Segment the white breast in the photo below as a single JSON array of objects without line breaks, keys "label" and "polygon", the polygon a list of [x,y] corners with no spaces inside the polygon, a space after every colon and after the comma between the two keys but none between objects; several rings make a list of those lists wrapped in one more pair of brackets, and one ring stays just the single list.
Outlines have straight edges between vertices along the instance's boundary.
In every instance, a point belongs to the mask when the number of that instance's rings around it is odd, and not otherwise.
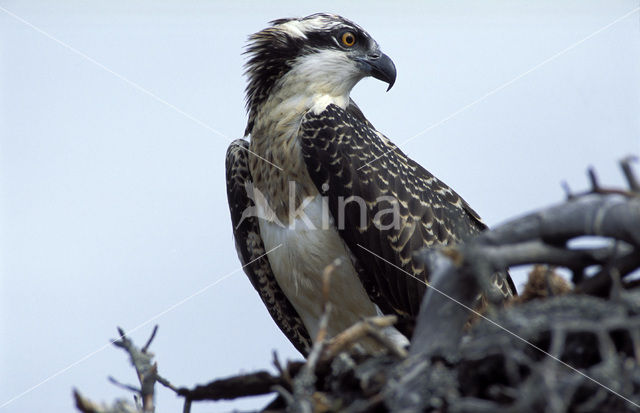
[{"label": "white breast", "polygon": [[[279,285],[302,319],[312,339],[315,339],[319,327],[318,323],[323,311],[322,276],[324,268],[338,258],[342,258],[342,264],[336,268],[331,277],[329,300],[333,309],[329,320],[328,335],[334,336],[366,317],[374,316],[379,314],[378,308],[368,297],[359,279],[350,259],[350,255],[335,226],[325,203],[324,220],[325,228],[323,228],[323,204],[321,196],[317,195],[307,206],[304,211],[308,220],[297,218],[292,225],[285,227],[272,221],[260,219],[260,227],[261,235],[267,251],[277,248],[268,255],[269,262]],[[405,337],[392,327],[387,333],[402,344],[408,343]]]}]

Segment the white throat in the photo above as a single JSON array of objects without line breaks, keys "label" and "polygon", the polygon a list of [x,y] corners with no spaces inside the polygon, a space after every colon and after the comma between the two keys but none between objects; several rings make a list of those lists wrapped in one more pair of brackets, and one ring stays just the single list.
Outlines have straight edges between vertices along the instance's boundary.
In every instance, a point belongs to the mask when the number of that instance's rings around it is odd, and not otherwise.
[{"label": "white throat", "polygon": [[364,76],[353,61],[343,51],[333,50],[324,50],[322,51],[299,57],[293,66],[275,85],[270,97],[264,104],[262,112],[273,118],[278,118],[295,113],[301,116],[308,111],[315,113],[321,113],[329,104],[334,104],[344,109],[348,106],[351,90]]}]

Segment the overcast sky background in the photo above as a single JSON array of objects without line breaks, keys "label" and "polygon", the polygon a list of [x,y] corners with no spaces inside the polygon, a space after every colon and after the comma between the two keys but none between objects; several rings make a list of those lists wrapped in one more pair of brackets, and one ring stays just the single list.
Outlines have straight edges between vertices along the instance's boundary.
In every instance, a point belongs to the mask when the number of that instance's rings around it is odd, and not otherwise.
[{"label": "overcast sky background", "polygon": [[[603,184],[624,185],[617,160],[640,151],[640,2],[626,0],[413,2],[409,3],[324,1],[316,4],[280,3],[182,2],[177,1],[47,2],[0,1],[0,412],[72,411],[71,388],[76,387],[92,399],[106,401],[130,395],[107,382],[108,374],[128,383],[137,382],[124,353],[108,345],[120,325],[141,345],[157,322],[161,327],[152,348],[157,356],[160,373],[177,385],[189,386],[236,373],[270,368],[271,353],[275,348],[282,359],[300,357],[276,327],[242,271],[234,249],[224,185],[224,156],[229,140],[241,137],[246,123],[242,50],[248,35],[265,27],[271,19],[323,11],[338,13],[357,22],[375,38],[397,66],[397,83],[388,94],[383,83],[369,78],[357,86],[352,95],[370,121],[413,158],[458,191],[491,225],[564,199],[560,184],[564,179],[575,191],[587,189],[586,168],[594,165]],[[195,403],[194,412],[214,412],[261,407],[268,398],[231,403]],[[169,391],[158,386],[158,412],[181,411],[181,402]],[[99,66],[10,15],[7,10],[109,69]],[[634,13],[549,61],[551,57],[635,9]],[[403,145],[404,141],[433,125],[437,127]],[[488,93],[484,100],[458,112]]]}]

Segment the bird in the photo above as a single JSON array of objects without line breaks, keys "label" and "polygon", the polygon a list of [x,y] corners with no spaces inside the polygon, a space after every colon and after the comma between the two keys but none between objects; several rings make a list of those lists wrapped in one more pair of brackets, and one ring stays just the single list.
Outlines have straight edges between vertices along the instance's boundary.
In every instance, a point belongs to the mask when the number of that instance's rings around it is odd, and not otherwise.
[{"label": "bird", "polygon": [[[432,248],[459,243],[486,229],[478,214],[452,189],[410,158],[370,123],[350,96],[352,90],[362,78],[372,77],[386,83],[389,91],[396,81],[396,66],[369,33],[350,20],[334,14],[318,13],[306,17],[274,19],[268,27],[250,36],[246,49],[246,105],[248,116],[244,139],[233,140],[226,153],[226,184],[236,249],[246,274],[278,326],[300,353],[307,356],[319,332],[324,303],[328,300],[332,309],[326,329],[327,336],[333,337],[364,318],[379,315],[396,315],[399,320],[395,327],[388,327],[383,333],[399,345],[407,345],[429,278],[427,271],[413,253],[423,248]],[[494,286],[506,299],[516,292],[509,274],[501,274],[494,281]],[[323,270],[333,264],[328,297],[323,297]]]}]

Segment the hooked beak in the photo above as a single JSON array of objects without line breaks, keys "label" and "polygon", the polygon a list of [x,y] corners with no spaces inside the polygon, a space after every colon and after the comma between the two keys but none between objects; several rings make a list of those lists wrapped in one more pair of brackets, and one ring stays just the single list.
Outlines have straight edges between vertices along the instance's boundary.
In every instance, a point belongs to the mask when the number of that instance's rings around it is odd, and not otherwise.
[{"label": "hooked beak", "polygon": [[365,57],[358,58],[357,60],[362,66],[366,74],[389,84],[387,91],[391,89],[395,82],[396,76],[396,69],[392,60],[385,54],[379,51],[367,54]]}]

